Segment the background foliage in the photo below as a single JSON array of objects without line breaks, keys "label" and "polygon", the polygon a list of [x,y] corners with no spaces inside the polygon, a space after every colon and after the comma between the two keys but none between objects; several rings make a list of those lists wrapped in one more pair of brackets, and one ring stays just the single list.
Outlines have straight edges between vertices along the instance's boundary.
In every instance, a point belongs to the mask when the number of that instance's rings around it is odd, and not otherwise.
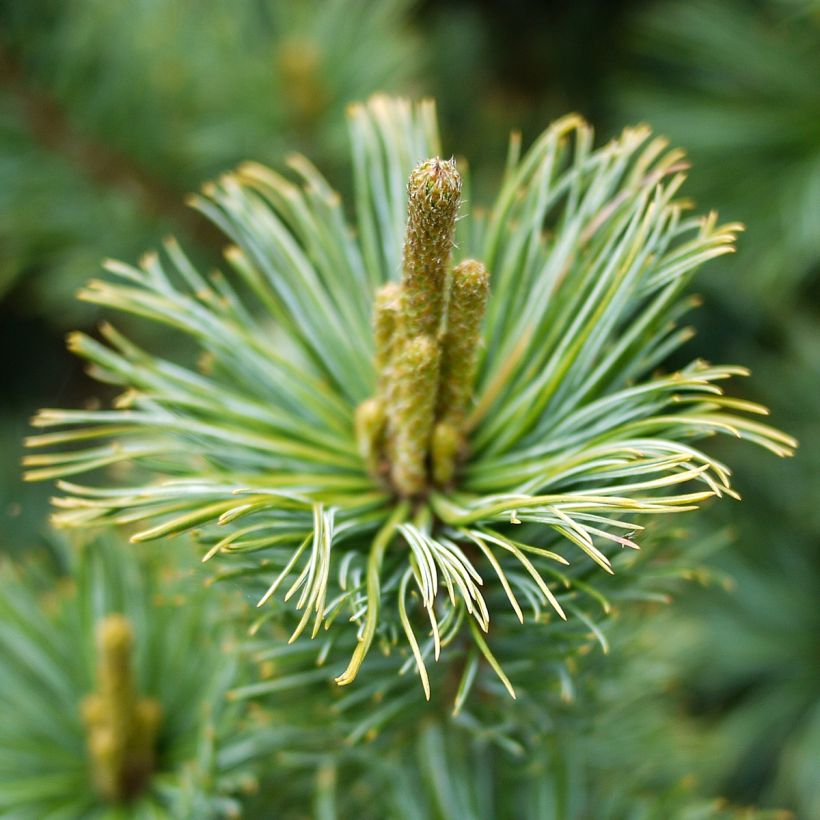
[{"label": "background foliage", "polygon": [[[687,592],[664,618],[622,628],[618,668],[608,667],[612,709],[581,734],[573,722],[566,760],[588,762],[591,779],[611,783],[640,763],[640,784],[626,796],[632,816],[673,816],[651,801],[667,793],[695,816],[721,816],[705,796],[726,795],[736,802],[793,808],[800,817],[820,815],[820,793],[810,765],[820,754],[816,599],[820,568],[816,431],[820,345],[817,329],[820,190],[820,97],[816,80],[820,50],[820,5],[808,0],[516,2],[314,2],[142,0],[128,4],[12,0],[0,9],[0,334],[3,344],[0,438],[6,456],[0,476],[0,543],[10,553],[45,545],[46,489],[20,485],[17,465],[27,417],[39,406],[76,405],[92,393],[80,369],[63,351],[62,333],[72,326],[93,327],[94,312],[81,313],[69,295],[96,271],[103,256],[133,260],[172,230],[203,267],[217,261],[221,240],[196,213],[181,206],[186,191],[248,157],[280,167],[292,146],[311,156],[345,192],[343,113],[347,104],[378,89],[437,95],[446,145],[458,146],[475,168],[474,191],[491,190],[503,160],[507,130],[521,126],[526,141],[567,110],[580,110],[607,136],[629,122],[646,121],[687,149],[695,166],[689,187],[700,204],[749,226],[735,258],[715,263],[698,282],[707,298],[689,354],[749,364],[755,376],[746,397],[770,405],[778,423],[805,443],[799,458],[778,463],[751,449],[734,453],[744,506],[718,505],[701,531],[726,533],[707,561],[734,581]],[[435,726],[419,730],[407,753],[418,756],[396,795],[424,793],[431,812],[449,788],[440,761],[470,769],[457,738],[442,739]],[[317,783],[310,749],[304,777],[288,783],[282,810],[314,799],[317,816],[334,799],[330,774]],[[286,731],[267,740],[274,754],[287,754]],[[350,756],[349,772],[373,772],[372,761]],[[651,710],[629,705],[643,691],[652,691]],[[584,767],[566,765],[581,778],[566,789],[581,792]],[[693,532],[704,553],[715,543]],[[508,790],[516,775],[501,774]],[[643,812],[639,792],[652,799]],[[614,749],[600,740],[616,734]]]}]

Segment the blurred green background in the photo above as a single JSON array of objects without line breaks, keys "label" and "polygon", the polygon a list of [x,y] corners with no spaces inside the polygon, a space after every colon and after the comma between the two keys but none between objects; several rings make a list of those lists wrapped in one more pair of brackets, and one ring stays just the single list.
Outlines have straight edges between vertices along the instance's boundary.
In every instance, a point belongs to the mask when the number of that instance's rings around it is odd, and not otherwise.
[{"label": "blurred green background", "polygon": [[715,530],[724,534],[708,561],[732,583],[693,589],[648,630],[649,652],[662,662],[668,735],[696,736],[704,755],[696,776],[706,794],[723,794],[738,803],[792,808],[799,817],[820,817],[820,608],[820,469],[816,436],[820,407],[820,330],[817,322],[820,262],[820,7],[818,0],[580,0],[576,2],[357,0],[8,0],[0,6],[0,425],[0,545],[5,551],[24,552],[47,539],[47,486],[22,486],[18,468],[28,418],[38,406],[77,405],[95,392],[64,349],[63,336],[72,327],[93,328],[97,315],[71,296],[107,256],[132,260],[173,232],[201,265],[219,265],[221,238],[183,202],[186,192],[245,158],[279,166],[292,149],[309,154],[339,188],[347,191],[345,106],[378,90],[437,97],[447,149],[469,158],[475,199],[488,196],[503,164],[508,131],[517,127],[530,140],[553,118],[574,109],[589,117],[603,140],[629,122],[646,121],[688,151],[694,167],[687,190],[699,206],[748,225],[736,256],[711,266],[699,282],[706,301],[687,355],[748,364],[754,377],[741,389],[772,408],[774,421],[803,443],[797,459],[779,463],[752,449],[732,448],[743,503],[714,507],[691,526],[693,545]]}]

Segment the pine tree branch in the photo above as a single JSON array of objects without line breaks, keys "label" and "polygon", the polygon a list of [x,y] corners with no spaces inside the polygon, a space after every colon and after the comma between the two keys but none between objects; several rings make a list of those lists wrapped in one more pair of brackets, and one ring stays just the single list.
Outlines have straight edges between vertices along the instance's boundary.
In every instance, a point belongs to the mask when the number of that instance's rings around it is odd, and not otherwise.
[{"label": "pine tree branch", "polygon": [[58,101],[44,89],[38,87],[27,78],[21,62],[7,46],[0,44],[0,87],[15,103],[33,140],[49,151],[63,158],[95,184],[110,188],[116,188],[129,195],[146,215],[168,217],[188,237],[216,254],[221,254],[225,240],[213,225],[190,209],[180,205],[184,192],[173,189],[124,154],[78,129]]}]

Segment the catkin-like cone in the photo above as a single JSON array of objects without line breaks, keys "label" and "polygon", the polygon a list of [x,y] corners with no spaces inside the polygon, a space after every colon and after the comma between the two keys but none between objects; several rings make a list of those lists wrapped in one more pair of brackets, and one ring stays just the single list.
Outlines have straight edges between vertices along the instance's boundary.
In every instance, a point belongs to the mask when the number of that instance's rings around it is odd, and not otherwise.
[{"label": "catkin-like cone", "polygon": [[457,211],[460,201],[461,179],[454,162],[433,158],[420,163],[411,173],[408,184],[408,221],[405,242],[401,302],[402,333],[406,339],[420,335],[437,336],[440,327],[444,305],[445,287]]},{"label": "catkin-like cone", "polygon": [[401,286],[394,282],[382,286],[376,293],[374,307],[373,321],[375,353],[374,364],[377,372],[381,376],[391,364],[399,315]]},{"label": "catkin-like cone", "polygon": [[97,667],[99,691],[107,710],[106,718],[109,728],[117,739],[124,744],[131,731],[136,700],[136,694],[131,659],[133,648],[133,633],[129,621],[122,615],[112,614],[105,618],[98,627],[99,653]]},{"label": "catkin-like cone", "polygon": [[109,800],[124,800],[140,791],[153,771],[155,741],[160,721],[160,707],[155,701],[137,698],[134,676],[132,667],[133,635],[129,621],[124,616],[115,614],[104,618],[98,629],[97,692],[89,696],[83,704],[83,718],[88,730],[88,746],[94,767],[94,777],[98,791]]},{"label": "catkin-like cone", "polygon": [[437,411],[437,418],[446,420],[457,427],[461,425],[471,396],[478,357],[478,350],[481,339],[481,324],[485,313],[489,291],[489,273],[481,262],[466,259],[453,270],[447,319],[447,327],[442,341],[441,372]]},{"label": "catkin-like cone", "polygon": [[431,460],[433,480],[439,487],[446,487],[452,483],[454,478],[457,459],[462,445],[462,436],[459,430],[452,424],[446,421],[438,421],[434,427],[431,445]]},{"label": "catkin-like cone", "polygon": [[380,398],[370,398],[359,404],[356,410],[355,419],[355,426],[357,441],[360,453],[365,460],[369,471],[375,475],[378,471],[383,443],[386,419],[384,404]]},{"label": "catkin-like cone", "polygon": [[433,428],[439,365],[439,349],[434,337],[423,335],[404,341],[397,363],[395,398],[390,415],[392,445],[390,449],[392,461],[392,482],[397,491],[404,496],[418,495],[426,489],[426,464]]}]

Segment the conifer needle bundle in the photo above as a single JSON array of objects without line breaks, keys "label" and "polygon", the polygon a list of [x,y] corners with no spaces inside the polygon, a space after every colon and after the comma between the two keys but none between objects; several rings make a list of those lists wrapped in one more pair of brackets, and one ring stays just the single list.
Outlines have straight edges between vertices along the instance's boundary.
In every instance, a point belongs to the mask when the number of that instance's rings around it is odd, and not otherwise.
[{"label": "conifer needle bundle", "polygon": [[[259,165],[245,164],[192,199],[229,237],[228,274],[201,275],[173,240],[136,267],[109,261],[110,278],[90,282],[81,298],[170,327],[193,340],[202,353],[195,365],[142,349],[106,323],[100,341],[75,333],[69,342],[101,381],[125,388],[111,410],[42,410],[33,424],[58,430],[30,437],[29,479],[60,479],[55,521],[62,526],[117,524],[134,528],[135,543],[191,531],[203,546],[204,559],[233,560],[231,572],[258,586],[261,606],[279,596],[300,614],[291,638],[352,629],[357,647],[337,683],[352,683],[376,639],[384,651],[409,646],[426,692],[430,689],[426,665],[454,647],[472,646],[513,692],[493,652],[493,622],[505,613],[540,622],[548,642],[552,620],[576,617],[559,603],[557,588],[573,584],[567,565],[590,561],[612,574],[614,553],[638,548],[642,530],[660,515],[693,510],[710,497],[735,496],[728,467],[702,449],[703,440],[720,432],[744,439],[786,457],[796,442],[756,419],[766,408],[724,394],[721,383],[745,369],[697,360],[677,372],[664,372],[663,361],[692,335],[679,321],[696,302],[684,292],[699,265],[731,251],[739,225],[691,215],[678,193],[684,179],[683,154],[639,126],[594,150],[591,128],[575,115],[555,122],[523,156],[514,136],[499,194],[486,212],[470,200],[466,163],[442,159],[433,106],[378,96],[349,112],[355,185],[353,230],[339,197],[309,161],[299,155],[288,159],[295,181]],[[99,481],[77,485],[71,477],[94,470]],[[604,578],[598,590],[585,584],[578,594],[600,597]]]}]

